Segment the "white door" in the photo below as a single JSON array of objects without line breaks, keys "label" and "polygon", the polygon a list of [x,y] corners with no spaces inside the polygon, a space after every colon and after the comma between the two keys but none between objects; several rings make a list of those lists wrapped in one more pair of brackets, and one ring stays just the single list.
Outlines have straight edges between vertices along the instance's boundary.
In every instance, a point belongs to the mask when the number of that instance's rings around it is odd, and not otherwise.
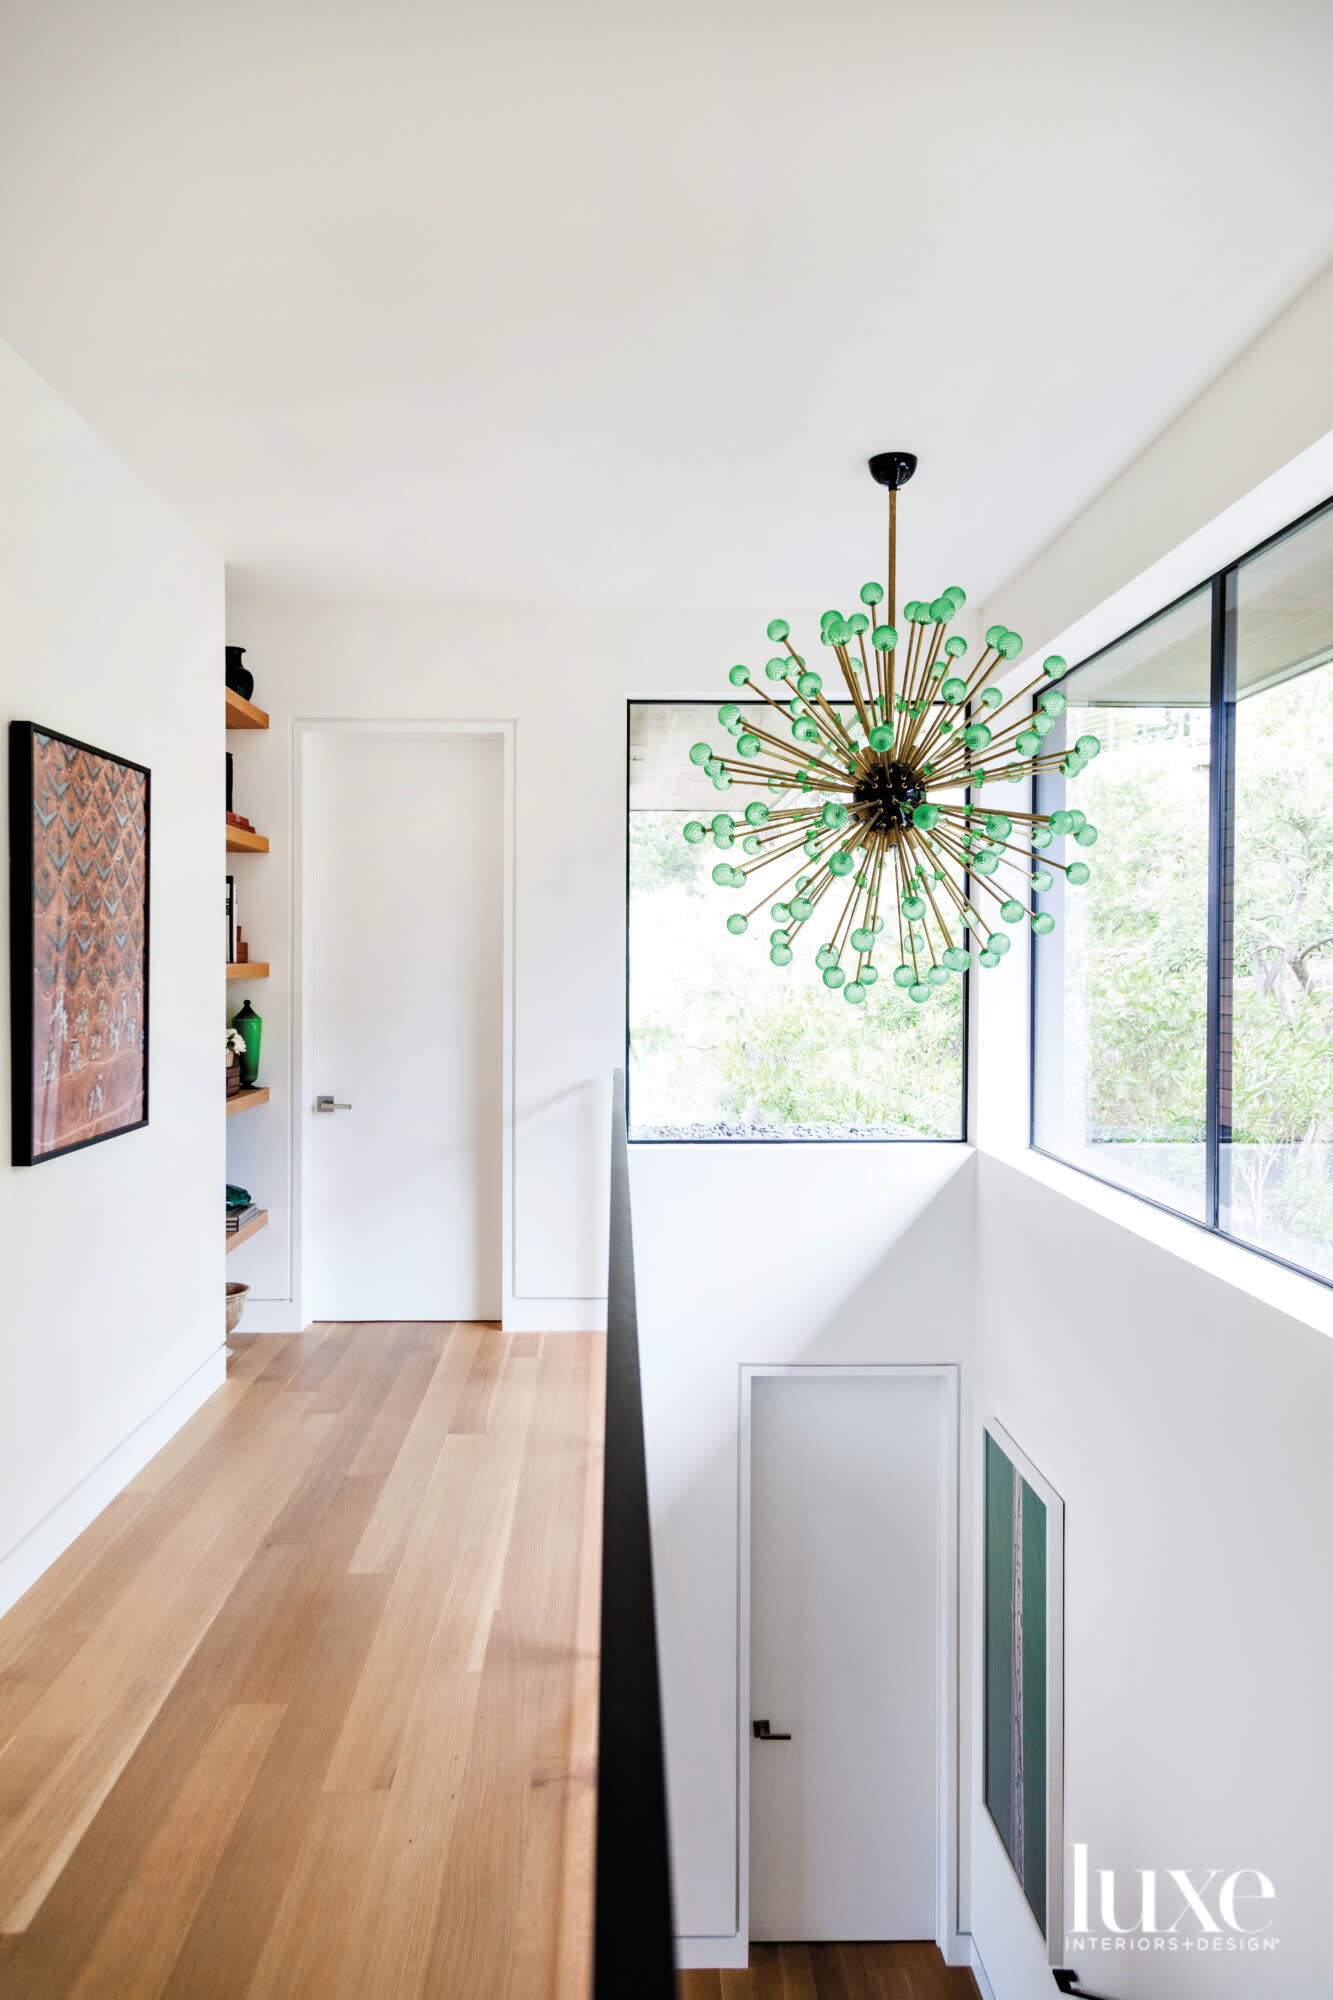
[{"label": "white door", "polygon": [[812,1371],[754,1379],[751,1426],[751,1719],[767,1722],[776,1740],[757,1740],[751,1727],[750,1936],[762,1940],[904,1940],[934,1937],[936,1927],[939,1532],[943,1391],[939,1377],[845,1376]]},{"label": "white door", "polygon": [[[307,995],[304,1091],[310,1177],[310,1317],[342,1320],[499,1318],[501,1302],[503,741],[494,734],[316,732],[307,742],[303,797]],[[351,1109],[315,1111],[319,1094]]]}]

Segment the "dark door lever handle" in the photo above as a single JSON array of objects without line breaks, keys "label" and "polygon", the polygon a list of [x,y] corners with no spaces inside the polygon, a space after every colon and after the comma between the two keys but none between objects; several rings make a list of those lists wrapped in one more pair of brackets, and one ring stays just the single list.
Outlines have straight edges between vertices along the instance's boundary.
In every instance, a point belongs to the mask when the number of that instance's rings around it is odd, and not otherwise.
[{"label": "dark door lever handle", "polygon": [[773,1732],[770,1727],[769,1719],[753,1720],[753,1734],[756,1739],[762,1741],[791,1741],[791,1732]]}]

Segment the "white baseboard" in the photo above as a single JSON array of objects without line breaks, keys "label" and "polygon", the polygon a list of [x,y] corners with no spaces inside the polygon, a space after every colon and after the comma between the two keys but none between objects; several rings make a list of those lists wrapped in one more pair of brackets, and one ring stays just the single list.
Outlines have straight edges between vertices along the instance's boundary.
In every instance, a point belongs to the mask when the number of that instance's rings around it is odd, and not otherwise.
[{"label": "white baseboard", "polygon": [[507,1333],[604,1331],[606,1327],[606,1299],[527,1298],[511,1299],[505,1302],[502,1319],[503,1331]]},{"label": "white baseboard", "polygon": [[706,1969],[747,1969],[749,1957],[749,1941],[738,1934],[730,1936],[676,1936],[675,1941],[676,1967],[681,1970]]},{"label": "white baseboard", "polygon": [[248,1298],[237,1331],[241,1333],[287,1334],[304,1332],[309,1322],[299,1312],[294,1302],[287,1300]]},{"label": "white baseboard", "polygon": [[983,2000],[995,2000],[995,1995],[974,1938],[970,1933],[958,1933],[956,1938],[957,1952],[950,1954],[950,1963],[969,1967],[974,1976]]},{"label": "white baseboard", "polygon": [[181,1383],[173,1393],[80,1481],[78,1485],[0,1559],[0,1616],[11,1608],[124,1487],[226,1380],[226,1349],[221,1345]]}]

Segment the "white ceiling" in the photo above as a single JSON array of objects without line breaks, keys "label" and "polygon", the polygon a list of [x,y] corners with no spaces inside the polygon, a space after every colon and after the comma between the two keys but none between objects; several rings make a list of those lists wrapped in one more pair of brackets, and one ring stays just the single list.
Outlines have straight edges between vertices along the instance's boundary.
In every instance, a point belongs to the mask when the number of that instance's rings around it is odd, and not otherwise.
[{"label": "white ceiling", "polygon": [[909,591],[932,594],[955,580],[977,595],[1017,568],[1327,261],[1331,242],[1333,13],[1324,0],[1038,0],[1024,4],[578,0],[349,4],[347,0],[0,0],[0,330],[230,561],[256,575],[465,601],[795,606],[843,600],[880,557],[883,506],[861,467],[869,450],[904,445],[924,461],[905,502]]}]

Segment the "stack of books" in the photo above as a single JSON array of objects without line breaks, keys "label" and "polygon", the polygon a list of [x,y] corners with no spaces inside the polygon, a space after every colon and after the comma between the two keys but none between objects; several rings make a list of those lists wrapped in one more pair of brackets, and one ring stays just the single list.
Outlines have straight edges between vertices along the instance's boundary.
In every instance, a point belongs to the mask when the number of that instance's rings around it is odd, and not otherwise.
[{"label": "stack of books", "polygon": [[258,1205],[252,1203],[243,1208],[237,1209],[228,1208],[226,1218],[226,1233],[236,1233],[250,1221],[260,1213]]}]

